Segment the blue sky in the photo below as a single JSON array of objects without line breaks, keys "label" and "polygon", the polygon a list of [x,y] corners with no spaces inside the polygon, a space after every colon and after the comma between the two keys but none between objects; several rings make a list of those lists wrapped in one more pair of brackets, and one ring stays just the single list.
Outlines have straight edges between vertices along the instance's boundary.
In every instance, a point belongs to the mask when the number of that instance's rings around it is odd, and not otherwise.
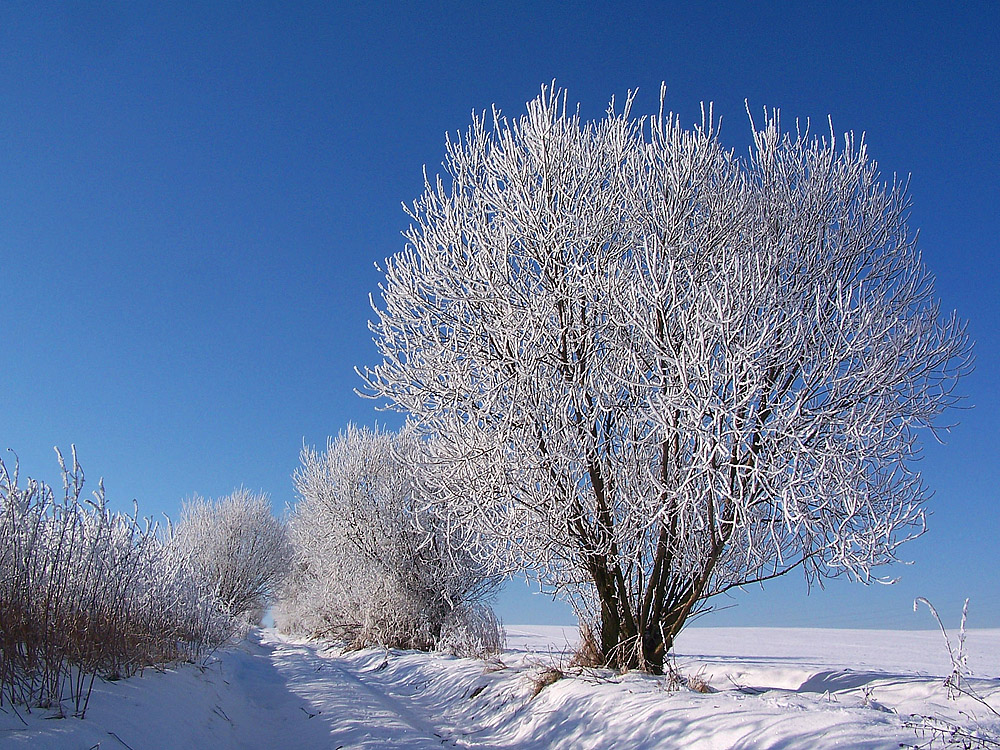
[{"label": "blue sky", "polygon": [[[667,105],[693,124],[701,101],[714,100],[724,142],[743,153],[751,139],[744,108],[780,107],[784,115],[865,133],[884,175],[912,174],[913,222],[944,305],[970,321],[978,367],[962,386],[973,409],[950,415],[961,423],[945,445],[928,444],[923,469],[932,489],[930,531],[906,550],[914,565],[884,572],[902,577],[897,586],[866,588],[838,580],[808,596],[797,576],[742,594],[702,624],[927,627],[928,618],[911,614],[912,597],[923,594],[954,615],[970,595],[972,626],[1000,627],[1000,589],[995,576],[1000,508],[995,474],[1000,418],[1000,275],[997,226],[1000,165],[1000,6],[996,2],[636,3],[490,2],[392,5],[377,3],[142,3],[97,1],[0,3],[0,446],[18,451],[24,473],[58,481],[52,446],[75,443],[91,480],[103,475],[114,506],[176,516],[183,497],[223,495],[240,485],[269,492],[278,509],[294,499],[291,478],[302,443],[321,444],[349,422],[399,424],[354,394],[356,365],[374,364],[367,296],[380,281],[373,264],[401,248],[406,219],[400,207],[421,192],[423,166],[434,172],[443,158],[445,133],[466,129],[471,113],[496,104],[513,116],[553,78],[588,117],[600,117],[610,97],[638,87],[637,112],[653,111],[661,80],[668,85]],[[512,586],[497,603],[506,622],[570,620],[568,613],[521,587]]]}]

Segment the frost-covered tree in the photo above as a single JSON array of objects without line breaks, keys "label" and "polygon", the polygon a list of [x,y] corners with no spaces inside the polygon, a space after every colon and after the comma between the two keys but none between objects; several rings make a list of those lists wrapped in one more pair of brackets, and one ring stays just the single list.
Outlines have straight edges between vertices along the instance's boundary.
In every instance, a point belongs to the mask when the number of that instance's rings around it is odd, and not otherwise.
[{"label": "frost-covered tree", "polygon": [[213,501],[195,497],[184,503],[179,522],[173,530],[169,544],[175,554],[188,564],[205,589],[213,595],[228,614],[249,624],[258,623],[287,571],[290,555],[284,522],[274,517],[267,496],[241,488],[226,496]]},{"label": "frost-covered tree", "polygon": [[942,314],[907,223],[906,185],[883,183],[862,139],[782,131],[778,113],[766,113],[746,158],[721,147],[710,109],[691,130],[670,114],[634,119],[631,100],[593,123],[567,110],[565,94],[544,89],[520,119],[474,117],[469,133],[447,144],[444,171],[413,205],[405,249],[388,259],[372,329],[383,361],[363,374],[369,394],[410,415],[426,439],[423,460],[442,478],[438,513],[473,524],[482,538],[496,540],[489,561],[498,569],[523,563],[594,618],[608,663],[658,671],[679,630],[715,594],[801,568],[809,579],[845,574],[866,582],[877,579],[872,568],[894,562],[899,545],[923,531],[926,489],[914,467],[917,434],[957,400],[953,389],[972,359],[964,324]]},{"label": "frost-covered tree", "polygon": [[426,649],[440,645],[443,629],[466,626],[484,612],[476,609],[495,587],[498,580],[486,575],[451,529],[426,512],[422,493],[428,492],[429,482],[418,482],[412,466],[417,443],[412,428],[394,433],[349,426],[321,452],[305,447],[294,480],[299,496],[288,526],[294,553],[293,569],[275,616],[280,627],[313,635],[340,638],[360,644]]}]

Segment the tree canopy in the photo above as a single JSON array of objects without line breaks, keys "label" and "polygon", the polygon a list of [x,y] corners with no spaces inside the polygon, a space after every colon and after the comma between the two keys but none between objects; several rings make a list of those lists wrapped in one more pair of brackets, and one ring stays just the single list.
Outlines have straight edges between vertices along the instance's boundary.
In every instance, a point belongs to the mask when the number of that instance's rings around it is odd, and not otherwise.
[{"label": "tree canopy", "polygon": [[927,490],[912,463],[919,453],[916,435],[956,401],[955,387],[972,360],[964,323],[942,313],[907,222],[909,203],[904,183],[884,183],[861,138],[783,131],[778,112],[765,112],[746,158],[722,148],[710,107],[693,129],[667,113],[634,119],[631,98],[593,123],[567,108],[565,92],[544,88],[519,119],[477,115],[465,136],[447,142],[443,176],[426,180],[425,193],[412,205],[405,248],[388,259],[372,329],[383,362],[363,372],[369,394],[410,415],[424,439],[422,459],[439,477],[434,505],[443,516],[462,519],[496,544],[488,546],[494,566],[526,565],[594,622],[608,663],[657,671],[680,629],[714,594],[801,568],[810,579],[842,574],[873,581],[873,568],[895,561],[899,545],[923,531]]}]

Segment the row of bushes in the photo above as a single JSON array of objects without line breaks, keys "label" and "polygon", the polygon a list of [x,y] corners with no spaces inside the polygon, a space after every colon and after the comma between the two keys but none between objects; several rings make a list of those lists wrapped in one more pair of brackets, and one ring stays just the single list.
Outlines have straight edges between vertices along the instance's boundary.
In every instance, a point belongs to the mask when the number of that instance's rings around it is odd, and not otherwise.
[{"label": "row of bushes", "polygon": [[84,716],[94,680],[126,678],[148,667],[182,660],[199,662],[231,637],[258,623],[268,604],[276,599],[275,620],[285,632],[341,640],[350,645],[444,650],[461,655],[483,655],[503,648],[503,628],[485,601],[501,581],[482,566],[460,527],[443,523],[422,504],[434,485],[414,469],[415,434],[409,428],[396,433],[350,427],[320,453],[306,448],[294,480],[300,497],[287,524],[273,517],[267,497],[241,489],[214,502],[195,497],[184,505],[178,525],[162,528],[138,515],[110,511],[102,482],[87,496],[75,448],[68,466],[58,452],[64,492],[30,478],[21,483],[16,457],[12,469],[0,462],[0,706],[48,707]]},{"label": "row of bushes", "polygon": [[[61,711],[66,700],[76,716],[84,716],[94,680],[128,677],[145,668],[181,660],[200,661],[234,634],[247,619],[246,609],[235,608],[233,598],[220,597],[217,571],[205,564],[205,550],[196,543],[204,537],[224,536],[225,523],[207,531],[205,505],[198,506],[196,529],[185,517],[173,533],[137,516],[113,512],[107,507],[103,483],[89,496],[83,494],[84,476],[74,449],[69,466],[59,454],[64,487],[61,497],[48,485],[28,478],[22,485],[16,460],[12,469],[0,461],[0,705],[50,707]],[[248,608],[260,608],[260,599],[250,601]]]}]

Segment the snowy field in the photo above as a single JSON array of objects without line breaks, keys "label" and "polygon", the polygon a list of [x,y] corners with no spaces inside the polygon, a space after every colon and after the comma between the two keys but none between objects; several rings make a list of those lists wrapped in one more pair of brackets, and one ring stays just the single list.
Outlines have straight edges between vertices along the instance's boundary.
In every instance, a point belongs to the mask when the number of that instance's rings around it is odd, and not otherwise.
[{"label": "snowy field", "polygon": [[[319,644],[288,639],[271,630],[256,632],[242,645],[220,652],[207,668],[184,666],[120,681],[96,684],[86,719],[54,718],[51,709],[16,713],[7,705],[0,713],[0,748],[99,750],[178,748],[346,749],[503,748],[886,748],[925,746],[930,739],[907,725],[925,716],[1000,733],[1000,719],[970,699],[949,700],[942,680],[951,670],[940,632],[734,628],[691,628],[678,642],[677,666],[682,674],[699,676],[712,690],[705,693],[670,686],[666,678],[569,668],[576,630],[568,627],[508,626],[508,650],[493,663],[426,654],[372,650],[346,653]],[[972,686],[1000,709],[1000,630],[973,630],[968,635],[969,665],[977,677]],[[566,676],[535,694],[542,671],[558,666]]]}]

